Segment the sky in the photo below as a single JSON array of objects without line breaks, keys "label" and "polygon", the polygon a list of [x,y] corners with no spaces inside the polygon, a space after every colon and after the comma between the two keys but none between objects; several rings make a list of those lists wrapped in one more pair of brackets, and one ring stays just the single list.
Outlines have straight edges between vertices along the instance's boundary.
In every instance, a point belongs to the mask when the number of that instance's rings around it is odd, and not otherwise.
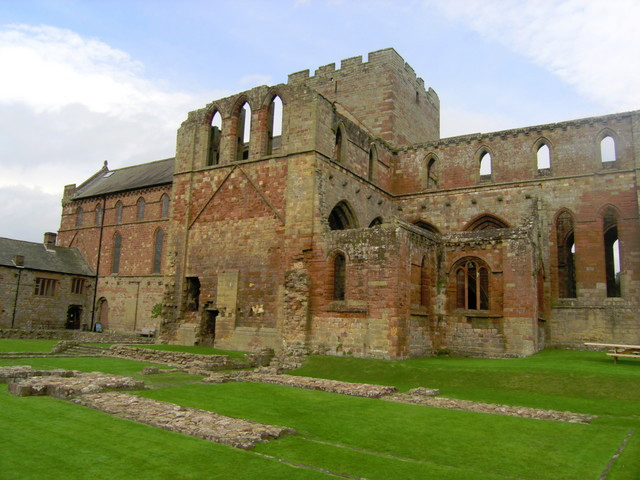
[{"label": "sky", "polygon": [[442,137],[510,129],[640,109],[640,32],[637,26],[640,2],[633,0],[326,0],[0,0],[0,237],[40,242],[44,232],[59,230],[62,193],[66,184],[80,184],[107,163],[110,169],[174,157],[176,131],[189,112],[215,100],[261,85],[286,83],[288,74],[309,69],[312,76],[316,68],[345,59],[393,47],[440,97]]}]

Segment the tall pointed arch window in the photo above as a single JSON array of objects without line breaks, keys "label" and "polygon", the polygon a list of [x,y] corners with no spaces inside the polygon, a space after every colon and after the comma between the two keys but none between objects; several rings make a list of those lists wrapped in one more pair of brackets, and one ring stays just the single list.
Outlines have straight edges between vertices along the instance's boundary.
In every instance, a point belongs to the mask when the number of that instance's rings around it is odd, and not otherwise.
[{"label": "tall pointed arch window", "polygon": [[575,252],[574,227],[574,220],[572,215],[567,211],[563,211],[558,216],[556,220],[557,255],[558,259],[558,293],[560,298],[576,298]]},{"label": "tall pointed arch window", "polygon": [[122,241],[122,236],[117,232],[114,236],[114,245],[113,249],[112,268],[112,273],[119,273],[119,268],[121,255]]},{"label": "tall pointed arch window", "polygon": [[478,260],[469,258],[461,260],[455,268],[456,308],[468,310],[489,310],[489,272],[488,267]]},{"label": "tall pointed arch window", "polygon": [[222,120],[220,112],[216,111],[213,116],[210,131],[209,146],[207,156],[207,166],[212,166],[220,164],[220,150],[222,134]]},{"label": "tall pointed arch window", "polygon": [[164,238],[164,232],[160,229],[156,231],[154,245],[153,271],[153,273],[161,273],[162,265],[162,257]]},{"label": "tall pointed arch window", "polygon": [[333,300],[340,301],[345,300],[346,288],[346,259],[343,253],[337,253],[333,259],[333,289],[332,296]]},{"label": "tall pointed arch window", "polygon": [[95,209],[95,225],[98,226],[102,225],[103,217],[103,212],[102,205],[98,204]]},{"label": "tall pointed arch window", "polygon": [[612,208],[608,208],[603,215],[603,232],[605,252],[605,263],[607,296],[610,297],[621,297],[620,276],[621,269],[620,264],[620,247],[618,235],[618,217],[616,211]]},{"label": "tall pointed arch window", "polygon": [[267,136],[266,155],[272,155],[274,151],[280,147],[281,143],[283,116],[283,104],[281,98],[275,95],[270,103],[268,111]]},{"label": "tall pointed arch window", "polygon": [[377,162],[377,150],[375,144],[371,144],[369,151],[369,155],[368,168],[367,177],[369,181],[372,181],[374,177],[375,165]]},{"label": "tall pointed arch window", "polygon": [[144,198],[140,197],[137,202],[137,220],[140,221],[144,220],[145,214],[145,202]]},{"label": "tall pointed arch window", "polygon": [[237,144],[236,149],[236,160],[244,160],[249,159],[251,128],[251,109],[249,103],[245,101],[240,110],[237,118],[236,133]]},{"label": "tall pointed arch window", "polygon": [[161,214],[162,218],[167,218],[169,217],[169,213],[170,201],[169,197],[167,194],[163,194],[161,198]]},{"label": "tall pointed arch window", "polygon": [[336,130],[334,152],[334,160],[341,163],[344,162],[345,158],[346,141],[346,137],[343,131],[343,126],[340,124]]},{"label": "tall pointed arch window", "polygon": [[437,188],[438,184],[437,164],[437,160],[435,156],[428,156],[427,159],[427,189]]},{"label": "tall pointed arch window", "polygon": [[481,181],[486,181],[491,180],[492,176],[492,157],[489,151],[485,149],[483,149],[480,154],[479,159],[479,172]]},{"label": "tall pointed arch window", "polygon": [[550,175],[551,171],[551,164],[550,149],[548,145],[543,142],[537,149],[536,156],[537,172],[539,176],[546,176]]}]

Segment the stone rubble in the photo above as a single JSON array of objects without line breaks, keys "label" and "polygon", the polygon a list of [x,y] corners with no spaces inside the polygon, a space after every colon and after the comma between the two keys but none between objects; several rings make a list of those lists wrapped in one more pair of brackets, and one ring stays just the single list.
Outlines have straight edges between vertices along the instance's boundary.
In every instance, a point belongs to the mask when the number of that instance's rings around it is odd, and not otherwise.
[{"label": "stone rubble", "polygon": [[138,422],[242,449],[250,449],[258,443],[264,443],[281,437],[285,435],[296,433],[294,429],[264,424],[222,415],[212,412],[191,408],[182,407],[177,405],[118,392],[83,395],[73,400],[74,403],[106,412],[124,418]]}]

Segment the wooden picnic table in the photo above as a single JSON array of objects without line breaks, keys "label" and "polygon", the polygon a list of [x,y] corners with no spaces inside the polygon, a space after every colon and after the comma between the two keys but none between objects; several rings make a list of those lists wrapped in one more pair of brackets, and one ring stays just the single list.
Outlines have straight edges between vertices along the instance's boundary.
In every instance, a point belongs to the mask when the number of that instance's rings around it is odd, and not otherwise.
[{"label": "wooden picnic table", "polygon": [[617,364],[618,358],[622,357],[625,358],[640,358],[640,345],[609,344],[603,343],[590,343],[590,342],[583,345],[591,347],[608,348],[610,351],[606,354],[614,359],[614,364]]}]

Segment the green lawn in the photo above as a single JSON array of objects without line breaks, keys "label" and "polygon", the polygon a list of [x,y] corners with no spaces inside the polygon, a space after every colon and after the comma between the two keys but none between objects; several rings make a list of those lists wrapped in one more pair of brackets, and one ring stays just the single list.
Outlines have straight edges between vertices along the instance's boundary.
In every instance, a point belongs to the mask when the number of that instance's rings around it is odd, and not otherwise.
[{"label": "green lawn", "polygon": [[[528,359],[498,360],[438,358],[393,362],[331,357],[312,357],[295,374],[398,386],[401,391],[418,386],[440,388],[444,396],[595,414],[601,416],[589,425],[581,425],[447,410],[386,402],[272,385],[239,383],[203,384],[197,376],[173,373],[141,377],[141,363],[112,359],[52,359],[0,360],[0,365],[31,364],[40,368],[64,367],[139,376],[153,388],[137,393],[156,399],[296,429],[298,434],[257,446],[253,451],[245,452],[114,418],[105,414],[46,397],[16,398],[0,388],[1,478],[123,478],[235,479],[244,478],[332,478],[327,472],[371,479],[598,479],[630,431],[634,434],[607,477],[611,480],[640,480],[640,362],[622,362],[616,366],[601,352],[546,351]],[[295,468],[296,462],[317,469]]]}]

